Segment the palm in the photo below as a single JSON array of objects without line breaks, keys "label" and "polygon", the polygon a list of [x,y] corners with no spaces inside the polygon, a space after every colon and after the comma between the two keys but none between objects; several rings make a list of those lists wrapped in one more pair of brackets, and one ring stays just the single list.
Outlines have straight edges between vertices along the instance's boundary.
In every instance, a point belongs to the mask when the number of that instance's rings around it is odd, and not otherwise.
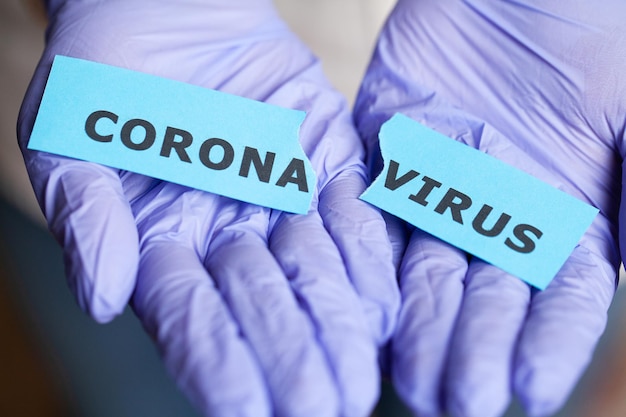
[{"label": "palm", "polygon": [[[606,312],[615,288],[618,258],[616,241],[620,183],[618,132],[623,132],[623,94],[607,92],[597,68],[623,68],[618,51],[605,47],[621,23],[602,20],[624,6],[613,1],[602,19],[590,3],[575,10],[552,5],[447,3],[400,1],[383,34],[364,83],[356,109],[357,125],[374,146],[374,135],[380,123],[397,111],[515,166],[600,209],[600,214],[551,285],[545,291],[535,292],[520,281],[476,259],[467,260],[466,255],[416,230],[404,255],[400,275],[404,303],[394,344],[394,379],[402,396],[416,411],[435,416],[443,406],[455,415],[499,415],[509,402],[511,384],[532,415],[551,413],[562,403],[588,361],[606,321]],[[623,91],[624,83],[617,83],[615,91]]]},{"label": "palm", "polygon": [[[24,104],[21,117],[21,143],[31,178],[52,230],[65,247],[69,278],[80,304],[103,322],[121,310],[132,292],[132,306],[158,344],[166,364],[186,393],[207,413],[215,415],[363,415],[373,406],[378,388],[376,347],[389,337],[398,302],[383,221],[377,213],[356,199],[365,186],[362,146],[351,126],[345,103],[327,84],[315,59],[262,2],[239,5],[167,3],[137,7],[136,2],[105,2],[97,7],[68,3],[53,20],[46,50]],[[308,112],[300,133],[302,145],[318,174],[318,187],[308,216],[287,215],[139,175],[25,150],[25,146],[52,59],[56,53],[125,67]],[[369,279],[373,270],[378,280]]]}]

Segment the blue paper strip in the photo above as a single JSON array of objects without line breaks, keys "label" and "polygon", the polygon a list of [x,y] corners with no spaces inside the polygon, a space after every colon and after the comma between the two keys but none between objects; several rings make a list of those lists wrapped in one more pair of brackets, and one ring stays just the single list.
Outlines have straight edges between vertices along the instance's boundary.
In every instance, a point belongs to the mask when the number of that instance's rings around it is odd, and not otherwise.
[{"label": "blue paper strip", "polygon": [[315,186],[315,174],[298,141],[299,128],[305,116],[304,112],[284,108],[184,83],[120,68],[58,55],[54,61],[28,147],[34,149],[107,165],[218,194],[251,203],[289,212],[304,213],[308,211]]},{"label": "blue paper strip", "polygon": [[447,137],[403,115],[397,114],[382,126],[379,136],[381,150],[385,165],[381,174],[363,194],[362,199],[453,245],[458,247],[508,272],[541,289],[547,286],[567,259],[597,213],[597,209],[529,175],[486,154]]}]

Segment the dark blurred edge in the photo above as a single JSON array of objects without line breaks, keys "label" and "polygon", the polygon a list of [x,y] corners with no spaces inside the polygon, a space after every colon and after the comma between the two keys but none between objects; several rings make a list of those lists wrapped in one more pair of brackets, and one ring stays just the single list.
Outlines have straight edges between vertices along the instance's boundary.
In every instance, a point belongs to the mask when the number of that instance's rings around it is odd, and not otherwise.
[{"label": "dark blurred edge", "polygon": [[2,364],[0,371],[0,416],[83,416],[87,417],[198,416],[167,375],[158,357],[156,350],[134,315],[129,310],[109,324],[101,325],[94,322],[78,308],[65,281],[61,250],[50,234],[0,197],[0,286],[2,301],[0,312],[0,329],[2,333],[0,353]]}]

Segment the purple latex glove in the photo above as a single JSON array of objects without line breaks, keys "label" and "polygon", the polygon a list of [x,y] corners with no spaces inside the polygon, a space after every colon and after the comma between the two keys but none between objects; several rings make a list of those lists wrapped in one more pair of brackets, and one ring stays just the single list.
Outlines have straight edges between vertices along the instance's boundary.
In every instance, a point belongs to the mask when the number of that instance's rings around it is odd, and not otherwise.
[{"label": "purple latex glove", "polygon": [[[189,1],[106,0],[50,3],[46,48],[26,96],[18,124],[19,139],[33,186],[50,228],[64,249],[68,279],[81,307],[101,323],[112,319],[129,302],[158,346],[165,364],[179,385],[204,414],[214,416],[367,416],[378,396],[377,347],[390,338],[400,300],[384,222],[379,213],[357,199],[368,181],[363,159],[364,151],[343,98],[329,86],[316,59],[280,20],[269,0]],[[301,129],[301,143],[318,175],[318,187],[308,216],[280,213],[181,186],[90,163],[27,150],[26,146],[53,57],[56,53],[133,69],[308,112]]]},{"label": "purple latex glove", "polygon": [[531,416],[547,416],[561,407],[592,356],[593,349],[604,328],[607,310],[615,290],[618,264],[618,219],[626,214],[620,207],[626,107],[625,1],[611,0],[599,4],[590,1],[558,2],[532,1],[432,1],[400,0],[386,24],[361,89],[354,112],[358,128],[375,160],[377,153],[377,134],[382,123],[398,112],[521,169],[601,210],[598,216],[546,291],[534,291],[525,283],[422,232],[413,230],[399,271],[403,301],[397,332],[393,340],[393,382],[402,399],[421,417],[438,416],[445,411],[456,417],[491,417],[501,415],[515,392]]}]

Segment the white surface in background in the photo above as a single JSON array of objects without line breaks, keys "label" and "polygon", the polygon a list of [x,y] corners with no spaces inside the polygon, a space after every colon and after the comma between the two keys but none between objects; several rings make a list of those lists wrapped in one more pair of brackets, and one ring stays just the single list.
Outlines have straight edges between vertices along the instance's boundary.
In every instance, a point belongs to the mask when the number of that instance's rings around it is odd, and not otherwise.
[{"label": "white surface in background", "polygon": [[327,75],[335,87],[345,95],[351,105],[372,53],[378,33],[395,2],[394,0],[275,0],[278,9],[290,26],[321,60]]}]

